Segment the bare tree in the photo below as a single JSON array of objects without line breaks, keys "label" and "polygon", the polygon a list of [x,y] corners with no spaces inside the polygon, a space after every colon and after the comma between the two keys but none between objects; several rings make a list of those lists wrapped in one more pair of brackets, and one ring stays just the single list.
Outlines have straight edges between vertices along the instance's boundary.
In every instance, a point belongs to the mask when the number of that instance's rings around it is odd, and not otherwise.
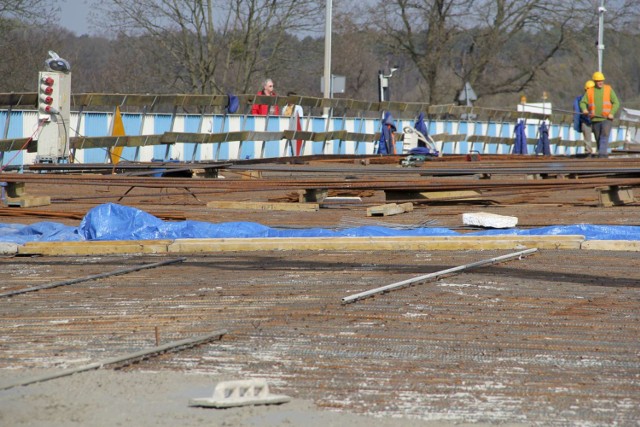
[{"label": "bare tree", "polygon": [[161,49],[157,50],[162,56],[157,59],[165,65],[172,80],[167,82],[168,87],[195,93],[223,93],[230,90],[245,92],[264,76],[276,70],[285,52],[281,51],[287,33],[294,34],[313,26],[315,17],[321,16],[319,0],[107,0],[99,3],[109,14],[110,26],[127,34],[145,35],[153,38]]},{"label": "bare tree", "polygon": [[[4,58],[0,62],[0,73],[3,77],[0,81],[0,92],[24,92],[35,91],[37,86],[37,72],[44,68],[44,60],[48,58],[47,50],[53,48],[53,40],[40,31],[30,29],[26,27],[20,27],[4,32],[0,38],[0,55]],[[53,37],[58,38],[59,33]]]},{"label": "bare tree", "polygon": [[[48,40],[30,28],[37,28],[37,24],[52,23],[57,19],[59,7],[52,6],[50,1],[42,0],[0,0],[0,50],[3,54],[0,63],[0,73],[4,77],[0,86],[11,90],[23,91],[35,86],[37,79],[27,72],[35,63],[42,64],[46,57],[47,49],[42,48],[59,37],[60,33],[52,34]],[[41,12],[46,9],[46,13]]]},{"label": "bare tree", "polygon": [[[520,93],[538,79],[547,78],[554,63],[554,59],[572,49],[580,50],[579,46],[584,45],[585,29],[592,29],[597,22],[597,8],[594,0],[577,0],[570,2],[559,2],[552,0],[388,0],[379,2],[377,9],[385,12],[385,30],[389,37],[390,45],[409,56],[424,80],[424,97],[427,102],[439,103],[450,102],[467,81],[475,87],[479,98],[502,94]],[[628,13],[635,3],[621,0],[609,6],[619,17],[623,7]]]},{"label": "bare tree", "polygon": [[381,45],[380,41],[381,33],[374,28],[368,23],[360,23],[356,21],[357,18],[350,9],[345,13],[335,13],[333,20],[332,72],[346,76],[346,97],[360,99],[377,98],[377,70],[383,64],[386,51],[377,47]]},{"label": "bare tree", "polygon": [[2,0],[0,3],[0,31],[7,28],[7,24],[10,24],[9,27],[13,26],[17,23],[23,23],[28,24],[39,23],[56,17],[60,9],[56,6],[52,6],[50,1],[44,0]]}]

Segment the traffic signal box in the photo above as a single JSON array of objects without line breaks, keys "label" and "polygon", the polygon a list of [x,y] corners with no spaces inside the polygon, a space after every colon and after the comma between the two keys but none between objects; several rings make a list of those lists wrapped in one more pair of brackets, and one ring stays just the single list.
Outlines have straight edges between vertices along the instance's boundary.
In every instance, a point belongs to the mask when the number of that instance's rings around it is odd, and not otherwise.
[{"label": "traffic signal box", "polygon": [[39,73],[38,94],[38,117],[41,130],[37,138],[37,162],[44,163],[59,163],[67,160],[69,156],[70,112],[71,84],[71,74],[67,73],[51,71],[44,71]]}]

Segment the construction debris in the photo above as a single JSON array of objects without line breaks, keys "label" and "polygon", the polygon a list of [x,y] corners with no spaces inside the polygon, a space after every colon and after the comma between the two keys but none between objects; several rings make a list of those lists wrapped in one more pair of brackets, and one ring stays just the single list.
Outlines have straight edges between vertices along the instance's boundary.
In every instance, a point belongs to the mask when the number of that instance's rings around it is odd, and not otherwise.
[{"label": "construction debris", "polygon": [[611,186],[597,187],[596,190],[599,196],[599,207],[609,207],[627,204],[635,202],[633,191],[633,186],[621,186],[613,185]]},{"label": "construction debris", "polygon": [[462,213],[462,219],[463,225],[487,228],[496,228],[500,229],[507,228],[512,228],[516,226],[519,218],[511,216],[506,216],[484,212],[477,212],[475,213]]},{"label": "construction debris", "polygon": [[189,399],[189,406],[204,407],[224,408],[253,405],[259,405],[280,404],[289,402],[291,398],[285,395],[275,395],[270,393],[268,384],[265,379],[253,379],[249,380],[225,381],[216,384],[212,397]]},{"label": "construction debris", "polygon": [[16,243],[4,242],[0,242],[0,255],[16,255],[18,251],[18,246]]},{"label": "construction debris", "polygon": [[387,204],[378,206],[374,206],[367,209],[367,216],[390,216],[413,211],[413,203],[404,203],[399,205],[394,203]]}]

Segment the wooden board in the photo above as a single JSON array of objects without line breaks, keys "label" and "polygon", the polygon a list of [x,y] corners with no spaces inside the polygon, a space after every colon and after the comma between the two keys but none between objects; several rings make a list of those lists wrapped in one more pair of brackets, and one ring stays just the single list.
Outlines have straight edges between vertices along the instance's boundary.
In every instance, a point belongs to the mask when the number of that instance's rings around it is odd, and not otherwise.
[{"label": "wooden board", "polygon": [[217,209],[228,209],[251,210],[289,211],[302,211],[304,212],[319,211],[319,204],[315,203],[293,203],[271,202],[246,202],[224,201],[212,201],[207,203],[207,207]]},{"label": "wooden board", "polygon": [[425,192],[421,192],[413,190],[385,190],[385,199],[390,201],[393,200],[422,199],[436,200],[449,199],[459,199],[472,200],[481,198],[481,194],[479,191],[471,190],[434,191]]},{"label": "wooden board", "polygon": [[128,254],[159,254],[168,252],[168,245],[172,243],[172,240],[134,240],[130,241],[79,241],[57,242],[30,242],[18,247],[18,255],[27,255],[74,256],[97,255]]},{"label": "wooden board", "polygon": [[618,251],[640,252],[640,241],[630,240],[589,240],[582,243],[581,249],[588,250]]},{"label": "wooden board", "polygon": [[[567,236],[481,236],[407,237],[351,237],[331,238],[327,237],[311,238],[250,238],[196,239],[116,241],[46,242],[30,242],[18,247],[18,255],[82,256],[89,255],[133,254],[193,254],[232,251],[308,250],[365,251],[410,250],[418,251],[473,250],[520,250],[530,248],[553,250],[567,249],[578,250],[585,244],[584,236],[576,235]],[[588,249],[596,249],[594,241],[590,241]],[[615,249],[610,250],[633,250],[633,249]]]},{"label": "wooden board", "polygon": [[413,203],[404,203],[399,205],[395,203],[390,203],[392,204],[387,204],[378,206],[374,206],[367,209],[367,216],[390,216],[413,211]]},{"label": "wooden board", "polygon": [[51,204],[50,197],[48,196],[24,196],[20,197],[14,197],[16,198],[8,197],[6,198],[6,202],[9,207],[21,207],[25,208],[30,207],[46,206]]},{"label": "wooden board", "polygon": [[584,236],[487,236],[479,237],[449,236],[447,237],[364,237],[342,238],[271,238],[249,239],[177,239],[173,244],[169,245],[169,251],[173,253],[198,253],[232,251],[289,250],[333,250],[356,251],[418,250],[517,250],[530,248],[549,249],[580,249],[581,244],[584,240]]}]

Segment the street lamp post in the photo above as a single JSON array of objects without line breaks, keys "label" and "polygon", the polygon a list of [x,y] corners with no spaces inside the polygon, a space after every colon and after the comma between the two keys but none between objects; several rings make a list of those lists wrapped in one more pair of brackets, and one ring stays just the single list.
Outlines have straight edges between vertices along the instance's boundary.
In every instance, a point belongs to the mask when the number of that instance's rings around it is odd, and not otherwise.
[{"label": "street lamp post", "polygon": [[[332,0],[327,0],[326,3],[325,28],[325,39],[324,62],[324,98],[331,98],[332,77],[331,68],[331,49],[332,5]],[[324,114],[329,115],[329,108],[324,108]]]},{"label": "street lamp post", "polygon": [[389,79],[392,77],[394,72],[398,70],[398,66],[390,68],[390,73],[385,75],[383,70],[379,70],[378,76],[379,96],[379,102],[390,101]]},{"label": "street lamp post", "polygon": [[598,9],[599,17],[598,40],[598,71],[602,72],[603,56],[604,50],[605,48],[603,39],[604,27],[604,13],[606,12],[606,8],[604,6],[605,0],[601,0],[600,5]]}]

